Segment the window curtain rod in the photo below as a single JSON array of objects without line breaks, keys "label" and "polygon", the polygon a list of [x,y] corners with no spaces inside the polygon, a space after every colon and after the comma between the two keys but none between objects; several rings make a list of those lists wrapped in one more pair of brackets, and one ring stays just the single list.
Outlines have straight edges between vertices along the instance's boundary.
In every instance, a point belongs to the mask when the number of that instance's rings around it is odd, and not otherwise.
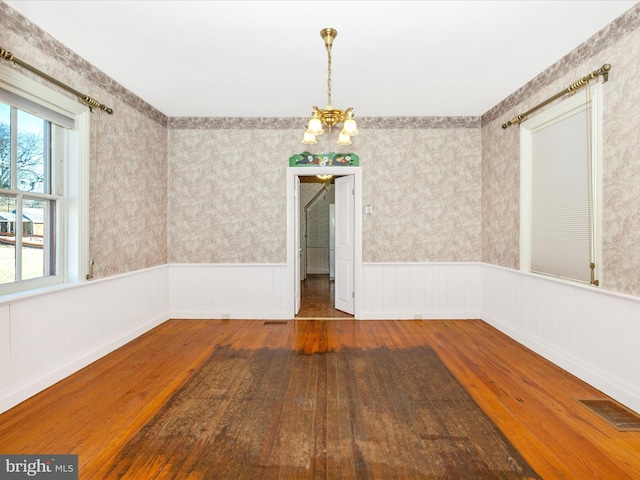
[{"label": "window curtain rod", "polygon": [[605,64],[599,69],[594,71],[578,80],[562,91],[549,98],[531,109],[515,117],[502,125],[502,128],[505,129],[512,125],[521,123],[532,113],[564,95],[573,93],[588,84],[592,80],[600,76],[603,76],[603,81],[608,82],[608,74],[611,68],[611,64]]},{"label": "window curtain rod", "polygon": [[77,96],[82,101],[86,103],[90,108],[94,107],[102,110],[109,114],[113,113],[112,109],[89,96],[80,92],[56,79],[28,64],[14,57],[12,53],[0,47],[0,58],[20,66],[30,71],[52,83],[65,90]]}]

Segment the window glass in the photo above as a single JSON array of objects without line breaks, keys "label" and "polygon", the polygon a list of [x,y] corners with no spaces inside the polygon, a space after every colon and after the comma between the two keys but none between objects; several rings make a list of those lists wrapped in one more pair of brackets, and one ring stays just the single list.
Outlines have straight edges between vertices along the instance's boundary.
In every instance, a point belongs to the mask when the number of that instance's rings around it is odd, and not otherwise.
[{"label": "window glass", "polygon": [[16,210],[16,202],[15,198],[5,195],[0,195],[0,284],[11,283],[16,281],[16,258],[15,235],[15,214],[11,213]]},{"label": "window glass", "polygon": [[49,127],[49,122],[28,113],[18,110],[17,121],[17,190],[44,193],[46,152],[45,151],[45,133]]},{"label": "window glass", "polygon": [[51,123],[43,119],[0,102],[0,155],[2,183],[0,189],[0,285],[37,279],[56,275],[56,245],[56,214],[58,198],[50,194],[51,176]]},{"label": "window glass", "polygon": [[8,104],[0,103],[0,188],[11,188],[11,137],[10,133],[11,117],[11,109]]}]

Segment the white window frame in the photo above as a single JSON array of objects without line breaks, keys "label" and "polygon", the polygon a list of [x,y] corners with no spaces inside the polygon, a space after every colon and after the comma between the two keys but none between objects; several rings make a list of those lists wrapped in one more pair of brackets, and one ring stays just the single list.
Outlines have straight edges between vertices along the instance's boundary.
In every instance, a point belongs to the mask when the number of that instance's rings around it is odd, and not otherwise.
[{"label": "white window frame", "polygon": [[3,295],[21,292],[32,293],[42,288],[54,285],[79,283],[85,280],[88,272],[89,264],[89,181],[90,137],[90,111],[87,106],[27,77],[7,62],[0,64],[0,87],[8,91],[72,119],[75,125],[73,129],[62,129],[61,134],[52,139],[52,148],[56,149],[56,156],[60,161],[54,168],[62,168],[62,176],[58,176],[62,184],[60,203],[56,228],[58,233],[57,270],[56,275],[7,284],[0,286],[0,302]]},{"label": "white window frame", "polygon": [[532,227],[532,204],[533,160],[532,136],[537,130],[576,114],[588,108],[586,92],[590,92],[591,98],[591,119],[592,131],[591,140],[593,219],[593,248],[595,268],[594,275],[601,285],[603,280],[602,257],[602,135],[603,128],[602,84],[596,83],[588,88],[578,91],[574,95],[528,120],[520,124],[520,139],[521,179],[520,190],[521,194],[520,225],[520,269],[531,273]]}]

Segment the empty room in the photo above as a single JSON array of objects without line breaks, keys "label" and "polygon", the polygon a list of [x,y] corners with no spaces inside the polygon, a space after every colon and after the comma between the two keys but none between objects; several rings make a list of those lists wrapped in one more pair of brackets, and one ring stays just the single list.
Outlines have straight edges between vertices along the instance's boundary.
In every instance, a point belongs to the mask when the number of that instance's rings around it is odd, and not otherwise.
[{"label": "empty room", "polygon": [[119,479],[637,479],[640,471],[640,160],[640,3],[633,1],[290,1],[0,0],[0,478]]}]

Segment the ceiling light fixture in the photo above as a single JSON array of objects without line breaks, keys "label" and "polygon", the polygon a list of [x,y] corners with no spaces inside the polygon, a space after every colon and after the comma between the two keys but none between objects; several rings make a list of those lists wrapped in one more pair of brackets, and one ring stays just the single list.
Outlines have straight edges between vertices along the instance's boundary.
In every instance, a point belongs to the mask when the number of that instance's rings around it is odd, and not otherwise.
[{"label": "ceiling light fixture", "polygon": [[351,137],[358,134],[352,108],[351,106],[345,110],[341,110],[333,106],[331,102],[331,69],[332,63],[331,50],[333,41],[337,35],[337,31],[332,28],[326,28],[320,31],[321,36],[324,40],[328,56],[328,72],[327,89],[328,103],[326,107],[321,109],[314,105],[312,114],[307,124],[302,144],[317,144],[316,136],[324,134],[323,125],[329,127],[329,135],[331,135],[331,129],[335,124],[343,123],[337,142],[338,145],[351,145]]}]

